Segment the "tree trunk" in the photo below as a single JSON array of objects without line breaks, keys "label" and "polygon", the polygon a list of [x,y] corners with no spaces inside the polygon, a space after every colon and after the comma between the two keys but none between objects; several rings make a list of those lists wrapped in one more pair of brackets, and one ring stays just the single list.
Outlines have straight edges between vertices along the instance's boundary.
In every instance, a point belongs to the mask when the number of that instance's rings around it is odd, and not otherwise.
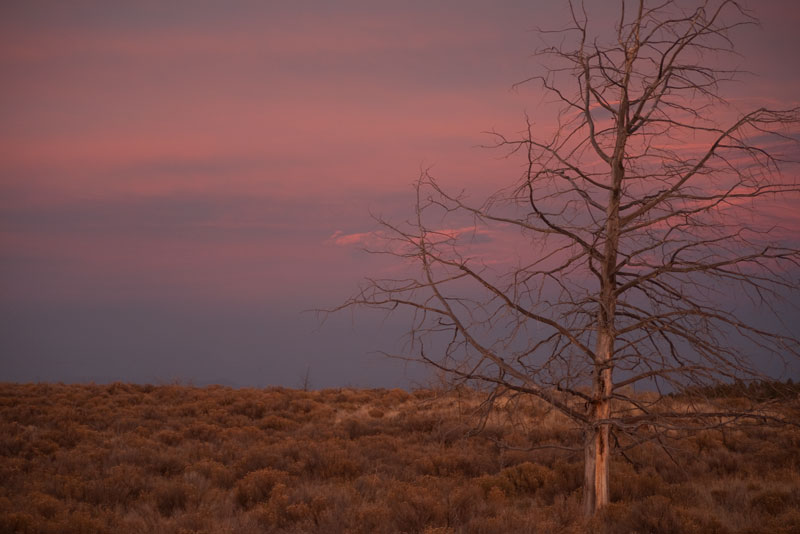
[{"label": "tree trunk", "polygon": [[608,504],[609,500],[609,488],[608,479],[609,471],[610,445],[609,439],[610,433],[609,425],[599,421],[607,421],[610,415],[611,369],[608,363],[612,355],[613,339],[613,333],[602,330],[598,340],[597,358],[595,362],[595,376],[592,396],[594,400],[590,420],[596,423],[585,432],[585,466],[583,508],[585,516],[591,516]]},{"label": "tree trunk", "polygon": [[609,429],[607,425],[601,425],[588,431],[586,436],[585,451],[585,472],[583,506],[585,516],[590,517],[609,503],[608,469],[609,453],[608,441],[609,435]]}]

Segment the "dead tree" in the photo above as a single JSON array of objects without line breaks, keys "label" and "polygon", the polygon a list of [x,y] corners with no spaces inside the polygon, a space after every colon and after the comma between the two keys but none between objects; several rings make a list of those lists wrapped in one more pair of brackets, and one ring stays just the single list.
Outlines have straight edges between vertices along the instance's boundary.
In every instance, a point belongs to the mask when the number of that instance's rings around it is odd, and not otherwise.
[{"label": "dead tree", "polygon": [[[547,70],[524,83],[538,83],[561,107],[555,131],[539,132],[530,121],[518,139],[496,134],[497,146],[524,160],[523,176],[480,203],[471,203],[464,195],[448,193],[425,171],[418,180],[415,218],[402,224],[381,220],[385,249],[417,270],[404,279],[370,280],[344,305],[413,310],[410,355],[449,373],[454,379],[486,383],[505,391],[535,396],[568,416],[585,434],[584,511],[590,516],[609,502],[608,459],[618,436],[725,421],[753,413],[705,408],[672,412],[629,392],[632,385],[664,392],[759,376],[765,357],[795,358],[800,352],[796,331],[777,320],[769,328],[740,310],[743,298],[761,312],[776,311],[775,302],[798,289],[800,258],[796,237],[763,213],[778,200],[798,205],[798,175],[786,173],[800,111],[759,108],[736,116],[719,89],[738,74],[722,66],[733,51],[731,31],[756,21],[736,0],[707,0],[687,10],[683,1],[621,3],[615,25],[596,34],[584,6],[572,5],[568,28],[542,34],[558,44],[539,51]],[[507,235],[509,258],[490,257],[478,237]]]}]

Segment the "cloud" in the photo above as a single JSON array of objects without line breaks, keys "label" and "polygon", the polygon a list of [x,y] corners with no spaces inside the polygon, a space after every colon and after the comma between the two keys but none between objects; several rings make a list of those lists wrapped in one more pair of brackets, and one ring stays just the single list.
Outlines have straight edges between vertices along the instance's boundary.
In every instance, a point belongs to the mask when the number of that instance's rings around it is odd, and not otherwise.
[{"label": "cloud", "polygon": [[369,250],[387,250],[389,247],[390,237],[387,232],[380,230],[366,232],[346,233],[341,230],[336,230],[333,234],[324,241],[325,245],[344,248],[355,248]]},{"label": "cloud", "polygon": [[353,246],[363,244],[369,236],[373,234],[369,232],[361,233],[354,233],[348,234],[340,230],[336,230],[331,236],[326,239],[324,243],[328,245],[343,246]]},{"label": "cloud", "polygon": [[[485,227],[470,226],[455,228],[428,229],[427,235],[435,240],[459,240],[465,243],[474,244],[483,244],[493,242],[496,238],[496,231]],[[345,247],[356,246],[367,248],[381,248],[377,245],[385,247],[391,237],[384,231],[378,230],[371,232],[345,233],[341,230],[336,230],[325,242],[326,244]]]}]

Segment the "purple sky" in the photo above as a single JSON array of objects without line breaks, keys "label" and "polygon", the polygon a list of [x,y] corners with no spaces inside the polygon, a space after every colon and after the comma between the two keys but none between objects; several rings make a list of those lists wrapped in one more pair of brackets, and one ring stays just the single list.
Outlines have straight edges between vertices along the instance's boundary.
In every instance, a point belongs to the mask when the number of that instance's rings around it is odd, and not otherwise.
[{"label": "purple sky", "polygon": [[[308,368],[312,386],[403,386],[426,379],[424,372],[369,352],[397,347],[403,323],[366,314],[336,316],[323,325],[304,309],[333,306],[352,294],[362,276],[384,272],[393,266],[358,251],[361,235],[375,229],[369,211],[399,220],[411,214],[411,184],[422,167],[432,166],[445,186],[487,191],[517,178],[520,163],[476,146],[489,141],[484,130],[519,131],[525,110],[546,129],[552,116],[533,86],[511,91],[511,85],[537,71],[531,53],[540,43],[532,28],[559,26],[565,14],[564,3],[539,1],[358,2],[170,1],[26,1],[0,3],[0,305],[0,380],[192,382],[297,386]],[[763,27],[742,30],[736,40],[742,67],[758,73],[729,88],[735,104],[775,102],[798,106],[800,83],[800,9],[795,1],[752,2]],[[792,217],[797,229],[797,206],[789,206],[778,218]]]}]

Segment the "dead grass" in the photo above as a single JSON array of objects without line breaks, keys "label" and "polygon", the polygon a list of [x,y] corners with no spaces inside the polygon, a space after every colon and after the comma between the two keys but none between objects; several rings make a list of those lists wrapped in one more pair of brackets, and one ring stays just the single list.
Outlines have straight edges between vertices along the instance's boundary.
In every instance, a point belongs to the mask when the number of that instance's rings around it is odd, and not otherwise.
[{"label": "dead grass", "polygon": [[[615,457],[612,469],[612,504],[601,517],[585,523],[580,514],[582,453],[551,449],[527,451],[500,448],[497,440],[521,445],[557,443],[579,447],[581,438],[560,415],[535,404],[507,403],[491,415],[482,434],[465,438],[481,399],[472,391],[331,390],[308,392],[276,388],[265,390],[117,384],[106,385],[0,384],[0,532],[19,533],[261,533],[572,533],[800,533],[800,431],[795,428],[746,427],[705,431],[670,442],[672,459],[651,443],[630,451],[631,463]],[[794,404],[785,404],[785,410],[798,410]]]}]

